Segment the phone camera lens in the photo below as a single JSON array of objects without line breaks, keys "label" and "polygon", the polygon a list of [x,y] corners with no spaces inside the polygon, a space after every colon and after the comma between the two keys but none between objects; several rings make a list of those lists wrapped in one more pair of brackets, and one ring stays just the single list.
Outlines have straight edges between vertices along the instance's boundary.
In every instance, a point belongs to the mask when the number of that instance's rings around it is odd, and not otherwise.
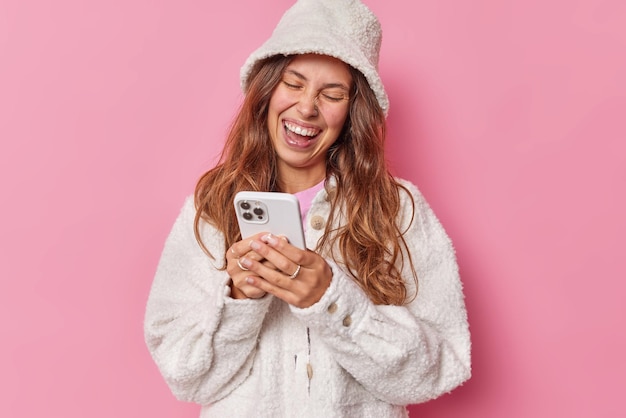
[{"label": "phone camera lens", "polygon": [[242,215],[244,219],[249,221],[250,220],[254,217],[253,216],[250,212],[244,212]]},{"label": "phone camera lens", "polygon": [[254,214],[258,216],[262,216],[264,213],[263,209],[259,207],[255,208],[254,207],[253,213],[254,211]]},{"label": "phone camera lens", "polygon": [[251,207],[250,205],[247,201],[243,201],[241,202],[240,203],[240,207],[245,210],[251,209],[249,208]]}]

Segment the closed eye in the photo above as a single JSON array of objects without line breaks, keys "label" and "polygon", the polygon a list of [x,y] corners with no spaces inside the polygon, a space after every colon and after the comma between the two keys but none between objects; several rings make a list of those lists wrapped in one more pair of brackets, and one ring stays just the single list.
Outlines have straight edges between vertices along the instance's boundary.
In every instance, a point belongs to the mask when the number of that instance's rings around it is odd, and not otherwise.
[{"label": "closed eye", "polygon": [[332,94],[322,93],[322,97],[333,102],[339,102],[346,99],[346,96],[342,94]]},{"label": "closed eye", "polygon": [[288,88],[294,90],[298,90],[303,88],[301,87],[303,86],[291,83],[290,83],[284,80],[282,80],[283,84]]}]

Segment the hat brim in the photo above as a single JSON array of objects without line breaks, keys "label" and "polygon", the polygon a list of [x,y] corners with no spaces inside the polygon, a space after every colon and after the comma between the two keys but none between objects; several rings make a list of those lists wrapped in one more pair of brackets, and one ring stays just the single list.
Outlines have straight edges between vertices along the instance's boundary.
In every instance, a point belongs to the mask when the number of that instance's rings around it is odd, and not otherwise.
[{"label": "hat brim", "polygon": [[299,55],[311,53],[335,57],[356,69],[364,75],[375,95],[383,113],[387,115],[389,104],[387,95],[377,70],[369,61],[360,50],[340,36],[331,33],[326,29],[318,31],[312,30],[303,31],[299,30],[277,36],[276,33],[259,48],[250,55],[240,70],[241,88],[245,93],[248,78],[253,67],[257,61],[277,55]]}]

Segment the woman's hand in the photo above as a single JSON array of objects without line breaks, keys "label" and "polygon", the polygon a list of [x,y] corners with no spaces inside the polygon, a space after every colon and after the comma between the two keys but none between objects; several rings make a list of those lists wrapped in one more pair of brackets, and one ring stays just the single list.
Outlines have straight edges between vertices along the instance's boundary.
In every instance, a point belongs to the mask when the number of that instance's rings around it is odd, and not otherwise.
[{"label": "woman's hand", "polygon": [[329,286],[332,278],[332,271],[324,259],[315,252],[300,249],[290,244],[285,240],[271,234],[262,234],[260,238],[258,234],[249,241],[249,253],[239,259],[240,264],[245,268],[249,269],[249,274],[245,277],[247,293],[251,287],[259,292],[271,294],[294,306],[301,308],[309,307],[319,301]]},{"label": "woman's hand", "polygon": [[246,279],[250,276],[257,278],[252,271],[248,271],[246,266],[241,263],[241,257],[261,263],[265,262],[270,267],[266,261],[257,253],[251,250],[250,244],[253,240],[261,237],[265,233],[261,233],[250,238],[239,241],[231,246],[226,255],[227,265],[226,269],[233,282],[231,286],[231,297],[237,299],[243,299],[247,298],[256,299],[265,296],[266,292],[248,283]]}]

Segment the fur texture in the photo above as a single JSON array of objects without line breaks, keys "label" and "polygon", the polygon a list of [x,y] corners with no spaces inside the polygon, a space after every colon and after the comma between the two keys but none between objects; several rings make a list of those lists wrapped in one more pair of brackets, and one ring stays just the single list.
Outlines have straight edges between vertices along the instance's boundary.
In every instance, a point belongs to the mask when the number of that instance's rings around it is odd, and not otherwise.
[{"label": "fur texture", "polygon": [[[333,273],[331,285],[318,303],[306,309],[297,309],[270,295],[258,300],[236,300],[229,297],[229,278],[226,272],[218,270],[197,244],[193,231],[194,207],[192,197],[187,200],[166,242],[148,301],[145,320],[145,338],[151,354],[172,391],[179,399],[203,404],[201,417],[407,417],[405,405],[427,401],[453,389],[470,377],[470,338],[462,289],[452,245],[441,225],[415,186],[403,181],[413,196],[403,195],[403,206],[408,210],[397,220],[406,231],[406,238],[419,278],[418,296],[405,306],[374,305],[340,266],[330,262]],[[307,226],[312,218],[327,219],[329,212],[326,191],[322,190],[315,197],[306,219]],[[224,252],[223,235],[205,223],[202,235],[213,254]],[[307,245],[313,248],[323,231],[309,228],[306,233]],[[411,197],[415,203],[416,213],[412,222],[409,210]],[[406,280],[410,291],[414,291],[412,280]],[[408,267],[404,277],[412,277]],[[310,330],[310,345],[307,336],[307,326]]]},{"label": "fur texture", "polygon": [[364,4],[357,0],[298,0],[283,16],[269,39],[258,49],[251,54],[241,69],[241,87],[246,92],[248,75],[257,61],[275,55],[288,55],[312,53],[332,56],[350,65],[364,74],[386,116],[390,105],[388,98],[378,72],[379,53],[382,40],[382,30],[378,19]]}]

